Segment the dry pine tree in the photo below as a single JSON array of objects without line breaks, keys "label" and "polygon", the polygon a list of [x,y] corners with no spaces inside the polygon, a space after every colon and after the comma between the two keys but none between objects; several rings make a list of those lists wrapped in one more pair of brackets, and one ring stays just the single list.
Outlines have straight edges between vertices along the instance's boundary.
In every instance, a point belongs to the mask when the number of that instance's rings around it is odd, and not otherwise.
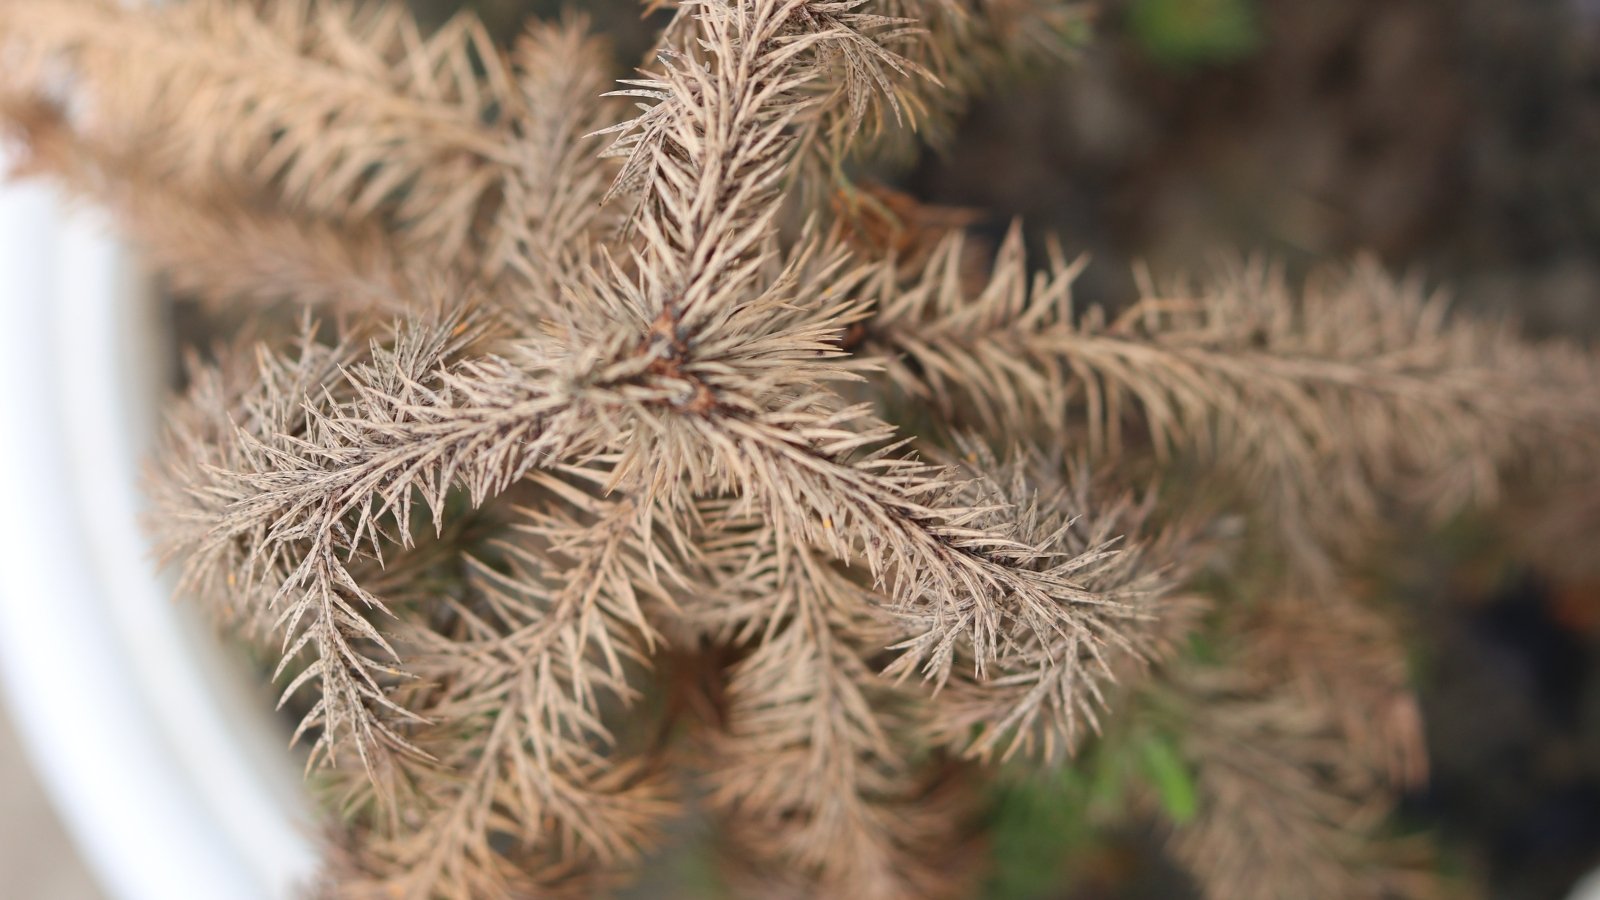
[{"label": "dry pine tree", "polygon": [[193,364],[153,481],[156,531],[183,574],[181,590],[271,660],[330,816],[326,894],[356,897],[586,896],[613,888],[694,821],[714,822],[727,885],[751,897],[937,897],[979,892],[985,783],[1141,750],[1194,795],[1188,810],[1134,789],[1119,814],[1172,820],[1172,854],[1214,898],[1415,896],[1436,889],[1424,846],[1385,837],[1387,803],[1426,773],[1396,618],[1353,574],[1373,543],[1396,528],[1558,485],[1600,452],[1600,377],[1593,353],[1452,317],[1440,300],[1362,263],[1291,286],[1270,266],[1248,264],[1157,287],[1120,312],[1073,305],[1079,263],[1056,251],[1031,259],[1018,229],[994,247],[963,233],[966,218],[850,182],[853,163],[927,139],[1007,65],[1060,53],[1085,10],[1050,0],[688,0],[654,10],[666,26],[644,69],[616,85],[610,53],[576,17],[500,42],[467,16],[425,34],[400,7],[312,0],[192,0],[139,9],[110,0],[2,0],[0,100],[20,173],[46,176],[112,210],[178,290],[222,304],[304,309],[297,337],[236,342]]}]

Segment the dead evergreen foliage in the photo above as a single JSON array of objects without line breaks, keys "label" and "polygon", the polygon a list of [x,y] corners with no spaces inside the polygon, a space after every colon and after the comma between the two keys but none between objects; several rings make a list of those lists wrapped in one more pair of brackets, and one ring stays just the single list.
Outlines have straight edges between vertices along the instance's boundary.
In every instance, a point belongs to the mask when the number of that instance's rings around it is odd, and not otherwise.
[{"label": "dead evergreen foliage", "polygon": [[[1173,845],[1212,896],[1380,896],[1426,889],[1376,837],[1392,790],[1420,777],[1421,736],[1394,624],[1341,575],[1382,522],[1494,502],[1505,487],[1584,470],[1600,442],[1595,356],[1449,316],[1442,303],[1363,264],[1294,289],[1269,267],[1246,265],[1146,295],[1121,314],[1073,305],[1074,262],[1059,254],[1031,268],[1017,231],[991,252],[968,242],[957,217],[839,184],[847,159],[937,124],[1009,58],[1054,53],[1082,11],[1042,0],[702,0],[679,3],[648,69],[610,89],[611,63],[581,21],[534,25],[505,53],[468,17],[425,36],[399,7],[304,0],[261,4],[204,0],[136,10],[108,0],[0,2],[1,102],[23,168],[112,206],[177,285],[220,302],[296,302],[311,310],[297,340],[237,348],[195,368],[161,458],[155,524],[190,596],[271,653],[337,823],[326,890],[346,896],[462,897],[581,895],[621,882],[692,798],[737,847],[739,883],[770,896],[931,897],[972,891],[975,787],[1000,762],[1057,768],[1109,719],[1144,706],[1175,725],[1201,804]],[[706,659],[710,683],[670,689],[667,660]],[[1181,649],[1198,633],[1225,649],[1202,664]],[[1241,574],[1241,545],[1279,563]]]}]

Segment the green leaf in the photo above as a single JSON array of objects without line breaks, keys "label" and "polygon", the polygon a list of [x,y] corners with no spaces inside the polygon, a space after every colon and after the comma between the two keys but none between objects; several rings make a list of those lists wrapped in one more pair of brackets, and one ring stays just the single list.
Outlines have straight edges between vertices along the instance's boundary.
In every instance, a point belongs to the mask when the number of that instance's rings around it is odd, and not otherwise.
[{"label": "green leaf", "polygon": [[1253,0],[1135,0],[1130,11],[1129,24],[1135,38],[1150,56],[1161,62],[1174,65],[1232,62],[1257,51],[1262,39],[1257,12]]},{"label": "green leaf", "polygon": [[1197,813],[1198,804],[1197,793],[1192,774],[1171,741],[1161,736],[1153,735],[1142,743],[1142,756],[1143,768],[1155,789],[1163,809],[1173,822],[1181,825],[1191,821]]}]

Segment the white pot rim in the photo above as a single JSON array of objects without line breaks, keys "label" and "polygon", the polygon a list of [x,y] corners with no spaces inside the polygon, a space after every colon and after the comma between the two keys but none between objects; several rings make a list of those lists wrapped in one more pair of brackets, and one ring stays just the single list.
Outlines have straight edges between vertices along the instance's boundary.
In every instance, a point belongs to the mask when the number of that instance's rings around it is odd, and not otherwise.
[{"label": "white pot rim", "polygon": [[0,488],[0,681],[28,756],[70,833],[108,895],[129,900],[206,900],[286,897],[310,881],[317,867],[314,819],[279,733],[269,725],[259,693],[247,690],[195,615],[170,599],[170,589],[157,574],[140,526],[139,472],[151,438],[164,361],[137,309],[142,280],[99,216],[66,210],[52,188],[23,185],[0,188]]}]

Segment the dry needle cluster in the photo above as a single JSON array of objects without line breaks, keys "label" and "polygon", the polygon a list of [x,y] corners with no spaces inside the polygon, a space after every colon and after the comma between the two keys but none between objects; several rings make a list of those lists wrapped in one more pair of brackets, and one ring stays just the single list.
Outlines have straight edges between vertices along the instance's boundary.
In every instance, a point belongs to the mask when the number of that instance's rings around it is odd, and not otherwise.
[{"label": "dry needle cluster", "polygon": [[1600,449],[1600,370],[1592,353],[1449,317],[1441,303],[1362,264],[1293,289],[1268,266],[1242,266],[1146,294],[1121,312],[1073,306],[1075,261],[1028,258],[1020,230],[993,247],[962,233],[962,218],[850,182],[853,162],[927,135],[1010,61],[1058,53],[1083,10],[1047,0],[687,0],[675,5],[645,69],[615,86],[610,56],[578,20],[532,25],[509,49],[467,17],[425,35],[402,8],[315,0],[192,0],[143,9],[108,0],[0,0],[1,102],[25,173],[46,175],[114,210],[178,289],[222,303],[305,307],[299,337],[236,344],[195,365],[160,461],[154,524],[184,575],[182,590],[270,656],[331,815],[327,893],[351,897],[462,898],[592,895],[709,820],[730,886],[753,897],[971,897],[983,877],[983,784],[998,773],[1059,771],[1098,733],[1100,755],[1158,746],[1157,789],[1129,793],[1127,818],[1171,817],[1174,853],[1214,898],[1391,896],[1427,890],[1426,861],[1382,835],[1387,797],[1423,776],[1420,726],[1392,616],[1348,573],[1376,533],[1582,472]]}]

